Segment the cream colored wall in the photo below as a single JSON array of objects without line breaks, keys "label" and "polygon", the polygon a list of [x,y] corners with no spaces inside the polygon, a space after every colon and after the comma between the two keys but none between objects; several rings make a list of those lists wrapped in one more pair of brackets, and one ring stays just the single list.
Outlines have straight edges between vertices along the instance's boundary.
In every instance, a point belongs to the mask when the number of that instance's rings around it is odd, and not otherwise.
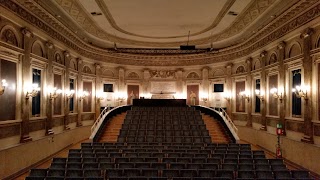
[{"label": "cream colored wall", "polygon": [[27,167],[28,167],[54,154],[68,146],[75,143],[88,138],[90,135],[90,130],[91,126],[83,126],[72,130],[66,131],[62,133],[45,137],[41,139],[26,143],[13,147],[0,151],[0,179],[2,179],[20,171]]},{"label": "cream colored wall", "polygon": [[[311,145],[298,141],[284,137],[281,137],[281,142],[282,154],[284,158],[290,160],[290,161],[306,168],[315,173],[320,174],[319,158],[320,156],[320,147]],[[240,139],[248,142],[262,147],[272,152],[276,152],[277,135],[271,134],[266,131],[256,130],[248,127],[242,126],[237,126],[239,131],[238,131]]]}]

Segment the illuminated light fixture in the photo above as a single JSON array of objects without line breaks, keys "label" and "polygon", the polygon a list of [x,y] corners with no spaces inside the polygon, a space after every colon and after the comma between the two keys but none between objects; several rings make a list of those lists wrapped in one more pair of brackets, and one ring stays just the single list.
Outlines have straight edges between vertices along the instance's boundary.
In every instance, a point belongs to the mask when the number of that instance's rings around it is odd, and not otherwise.
[{"label": "illuminated light fixture", "polygon": [[28,87],[26,93],[27,91],[26,95],[26,99],[30,99],[28,98],[33,97],[37,96],[38,92],[40,91],[40,87],[37,87],[40,85],[36,84],[32,84],[32,85]]},{"label": "illuminated light fixture", "polygon": [[207,103],[208,99],[208,94],[203,92],[201,93],[200,94],[200,100],[204,102],[205,103]]},{"label": "illuminated light fixture", "polygon": [[102,92],[100,92],[96,94],[96,97],[98,101],[100,101],[104,99],[104,96]]},{"label": "illuminated light fixture", "polygon": [[80,101],[87,97],[89,94],[87,91],[80,91],[79,94],[79,99]]},{"label": "illuminated light fixture", "polygon": [[201,97],[201,101],[204,101],[202,102],[207,103],[208,99],[207,97]]},{"label": "illuminated light fixture", "polygon": [[56,87],[52,88],[49,92],[49,98],[52,100],[58,97],[58,95],[62,93],[62,90],[60,89],[58,89]]},{"label": "illuminated light fixture", "polygon": [[68,90],[70,91],[66,91],[66,93],[65,93],[67,98],[70,99],[74,96],[75,91],[73,90]]},{"label": "illuminated light fixture", "polygon": [[296,97],[301,98],[305,98],[303,99],[308,100],[307,92],[309,91],[309,86],[296,86],[296,88],[293,88],[292,91],[293,92],[295,93]]},{"label": "illuminated light fixture", "polygon": [[255,92],[256,96],[262,101],[264,101],[264,96],[262,92],[260,90],[256,89]]},{"label": "illuminated light fixture", "polygon": [[249,92],[247,91],[241,91],[240,93],[239,91],[239,96],[242,98],[247,99],[245,100],[249,101]]},{"label": "illuminated light fixture", "polygon": [[282,102],[283,96],[281,92],[279,95],[278,90],[277,88],[271,88],[270,90],[270,94],[271,94],[273,98],[281,100],[279,101]]},{"label": "illuminated light fixture", "polygon": [[116,94],[117,100],[117,101],[121,103],[125,100],[126,100],[126,94],[124,93],[119,92]]},{"label": "illuminated light fixture", "polygon": [[228,101],[232,100],[231,99],[231,93],[229,92],[224,92],[223,95],[224,99],[226,99]]},{"label": "illuminated light fixture", "polygon": [[8,85],[5,79],[2,79],[1,83],[2,81],[0,89],[0,95],[4,94],[5,90],[5,89]]}]

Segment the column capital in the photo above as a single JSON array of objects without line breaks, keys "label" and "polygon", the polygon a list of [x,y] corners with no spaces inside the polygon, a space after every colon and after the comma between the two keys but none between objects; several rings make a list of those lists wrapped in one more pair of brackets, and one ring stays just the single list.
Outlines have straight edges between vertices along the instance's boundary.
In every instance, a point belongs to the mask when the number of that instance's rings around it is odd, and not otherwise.
[{"label": "column capital", "polygon": [[226,68],[233,68],[231,67],[235,64],[231,63],[228,63],[226,66]]},{"label": "column capital", "polygon": [[46,45],[49,49],[53,49],[54,45],[52,42],[53,41],[48,41],[47,40]]},{"label": "column capital", "polygon": [[31,38],[29,37],[33,38],[33,33],[27,28],[22,28],[21,30],[22,34],[26,35],[24,36]]},{"label": "column capital", "polygon": [[267,51],[263,51],[260,53],[260,57],[265,57],[267,55]]},{"label": "column capital", "polygon": [[83,60],[81,58],[77,58],[77,61],[79,65],[82,65],[83,64]]},{"label": "column capital", "polygon": [[253,60],[253,59],[254,58],[250,57],[246,59],[246,63],[249,64],[250,63],[251,64]]},{"label": "column capital", "polygon": [[93,64],[95,65],[96,69],[101,69],[101,65],[97,63]]},{"label": "column capital", "polygon": [[313,31],[313,29],[312,28],[308,28],[306,29],[301,33],[300,38],[304,39],[307,38],[312,35]]},{"label": "column capital", "polygon": [[284,48],[286,44],[284,41],[281,41],[277,46],[278,49],[284,49]]},{"label": "column capital", "polygon": [[68,57],[66,58],[70,57],[70,53],[68,51],[64,51],[63,53],[65,57]]}]

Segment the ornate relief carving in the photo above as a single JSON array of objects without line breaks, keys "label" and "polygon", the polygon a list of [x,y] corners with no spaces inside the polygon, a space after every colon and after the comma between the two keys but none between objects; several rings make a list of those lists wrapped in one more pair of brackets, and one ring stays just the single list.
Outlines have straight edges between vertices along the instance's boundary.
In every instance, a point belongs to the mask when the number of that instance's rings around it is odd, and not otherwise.
[{"label": "ornate relief carving", "polygon": [[9,29],[6,29],[1,35],[1,40],[5,42],[15,46],[18,47],[18,42],[16,37],[13,31]]},{"label": "ornate relief carving", "polygon": [[51,41],[47,41],[46,44],[46,46],[50,49],[52,49],[54,46],[52,42]]},{"label": "ornate relief carving", "polygon": [[56,53],[55,56],[54,60],[55,58],[55,62],[59,63],[60,64],[64,64],[61,56],[59,53]]},{"label": "ornate relief carving", "polygon": [[102,74],[109,77],[114,77],[114,73],[110,70],[106,69],[107,70],[104,70]]},{"label": "ornate relief carving", "polygon": [[257,70],[257,69],[261,68],[261,64],[260,59],[256,59],[253,66],[253,70]]},{"label": "ornate relief carving", "polygon": [[134,72],[130,72],[127,77],[129,79],[139,79],[139,75],[138,74]]},{"label": "ornate relief carving", "polygon": [[175,78],[175,71],[171,70],[151,70],[149,71],[151,78],[154,78],[169,79]]},{"label": "ornate relief carving", "polygon": [[92,73],[91,69],[87,66],[84,66],[83,68],[83,72],[88,74],[92,74]]},{"label": "ornate relief carving", "polygon": [[33,38],[33,34],[29,29],[25,28],[24,28],[21,30],[22,34],[23,34],[28,37],[29,37]]},{"label": "ornate relief carving", "polygon": [[236,74],[240,74],[245,72],[245,70],[244,66],[240,65],[242,66],[239,66],[236,70]]},{"label": "ornate relief carving", "polygon": [[225,75],[225,70],[223,69],[218,69],[214,71],[212,76],[214,77],[221,76]]},{"label": "ornate relief carving", "polygon": [[70,68],[77,71],[78,70],[76,60],[75,59],[71,59],[70,62]]},{"label": "ornate relief carving", "polygon": [[[184,66],[197,65],[228,61],[245,56],[277,39],[294,30],[304,25],[320,15],[320,4],[313,5],[320,2],[317,0],[299,1],[296,5],[290,8],[281,16],[274,20],[273,23],[268,25],[245,42],[234,47],[215,53],[207,53],[184,56],[148,56],[117,53],[113,51],[98,48],[87,44],[74,35],[70,30],[66,28],[49,14],[45,12],[34,3],[37,1],[19,1],[19,6],[15,1],[0,0],[0,5],[33,25],[41,30],[54,39],[64,44],[69,48],[73,49],[81,55],[85,57],[110,63],[134,65],[138,65],[142,66],[146,65],[153,66],[175,66],[179,65]],[[47,20],[44,24],[39,18]],[[32,34],[29,30],[30,33],[24,33],[27,35],[32,36]],[[35,16],[28,12],[31,11],[35,14]],[[27,11],[23,8],[29,9]]]},{"label": "ornate relief carving", "polygon": [[278,59],[275,53],[274,53],[270,56],[269,61],[269,65],[277,62],[278,60]]},{"label": "ornate relief carving", "polygon": [[196,72],[192,72],[187,75],[187,79],[200,79],[200,77]]}]

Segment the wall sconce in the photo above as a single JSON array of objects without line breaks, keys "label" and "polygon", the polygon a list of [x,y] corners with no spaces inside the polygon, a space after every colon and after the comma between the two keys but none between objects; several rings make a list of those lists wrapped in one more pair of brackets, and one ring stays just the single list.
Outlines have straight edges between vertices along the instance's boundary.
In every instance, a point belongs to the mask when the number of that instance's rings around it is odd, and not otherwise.
[{"label": "wall sconce", "polygon": [[61,89],[57,89],[56,87],[52,89],[49,91],[49,98],[52,100],[58,97],[58,95],[62,93],[62,90]]},{"label": "wall sconce", "polygon": [[37,96],[38,92],[40,91],[40,87],[38,87],[38,84],[33,84],[27,88],[26,99],[30,99],[28,98],[33,97]]},{"label": "wall sconce", "polygon": [[229,92],[224,92],[223,95],[224,99],[226,99],[228,101],[232,100],[231,99],[231,93]]},{"label": "wall sconce", "polygon": [[89,94],[87,91],[82,91],[80,92],[79,93],[79,99],[80,101],[87,97]]},{"label": "wall sconce", "polygon": [[73,90],[68,90],[70,91],[66,91],[66,93],[65,93],[67,98],[70,99],[74,96],[75,91]]},{"label": "wall sconce", "polygon": [[117,100],[117,101],[121,103],[126,100],[127,95],[124,93],[119,92],[116,94]]},{"label": "wall sconce", "polygon": [[264,96],[262,92],[260,90],[256,89],[255,92],[256,96],[262,101],[264,101]]},{"label": "wall sconce", "polygon": [[239,96],[242,98],[247,99],[245,100],[249,101],[249,96],[250,96],[248,91],[241,91],[240,93],[239,91]]},{"label": "wall sconce", "polygon": [[117,99],[121,104],[125,99],[125,97],[118,97]]},{"label": "wall sconce", "polygon": [[96,94],[97,101],[100,101],[104,99],[103,93],[101,92],[100,92]]},{"label": "wall sconce", "polygon": [[303,99],[308,100],[307,92],[309,91],[309,87],[307,86],[296,86],[296,88],[293,88],[292,91],[293,92],[295,93],[296,97],[301,98],[305,98]]},{"label": "wall sconce", "polygon": [[202,102],[207,103],[208,99],[207,97],[201,97],[201,101],[204,101]]},{"label": "wall sconce", "polygon": [[278,92],[277,88],[272,88],[271,87],[270,92],[273,98],[279,99],[280,101],[281,103],[283,98],[283,97],[282,93],[278,94]]},{"label": "wall sconce", "polygon": [[0,95],[4,94],[6,86],[8,86],[8,85],[5,79],[2,79],[2,81],[0,89]]}]

